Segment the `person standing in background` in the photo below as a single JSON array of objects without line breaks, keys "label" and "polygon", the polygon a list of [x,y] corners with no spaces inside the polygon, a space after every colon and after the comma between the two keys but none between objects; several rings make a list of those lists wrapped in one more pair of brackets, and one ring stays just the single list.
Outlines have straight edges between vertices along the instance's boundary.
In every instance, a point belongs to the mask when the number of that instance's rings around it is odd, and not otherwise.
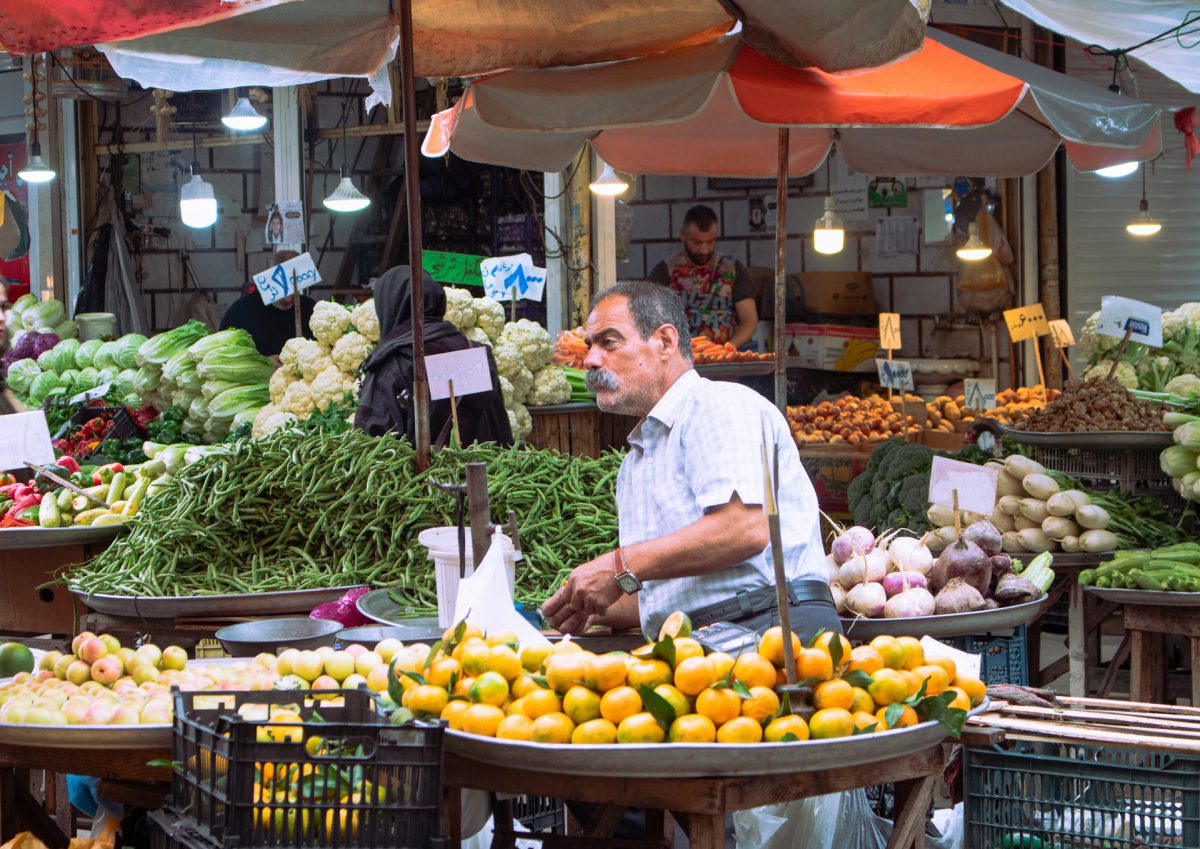
[{"label": "person standing in background", "polygon": [[[244,328],[253,338],[259,353],[269,357],[278,356],[287,340],[296,336],[293,308],[296,296],[289,295],[270,304],[264,304],[260,293],[252,287],[249,292],[230,305],[222,319],[219,329]],[[312,338],[309,324],[317,301],[300,293],[302,324],[302,336]],[[296,251],[279,251],[273,256],[272,267],[299,256]]]},{"label": "person standing in background", "polygon": [[717,253],[718,219],[714,210],[704,205],[696,205],[686,212],[680,234],[684,250],[659,263],[649,272],[648,279],[673,289],[682,299],[691,335],[707,337],[715,342],[729,342],[739,349],[747,344],[754,335],[758,319],[749,272],[740,261]]}]

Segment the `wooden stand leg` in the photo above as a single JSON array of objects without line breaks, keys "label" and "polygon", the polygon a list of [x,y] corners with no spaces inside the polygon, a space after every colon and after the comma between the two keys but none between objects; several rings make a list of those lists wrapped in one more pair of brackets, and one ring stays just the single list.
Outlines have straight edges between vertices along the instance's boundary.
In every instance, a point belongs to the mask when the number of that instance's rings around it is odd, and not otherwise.
[{"label": "wooden stand leg", "polygon": [[688,833],[689,842],[692,849],[724,849],[725,843],[725,836],[724,817],[720,815],[705,815],[693,813],[689,818]]},{"label": "wooden stand leg", "polygon": [[1194,637],[1189,638],[1190,645],[1191,701],[1192,707],[1200,707],[1200,638]]},{"label": "wooden stand leg", "polygon": [[644,835],[647,840],[659,840],[664,841],[667,847],[674,847],[674,837],[675,825],[668,811],[660,809],[646,809],[645,814],[645,831]]},{"label": "wooden stand leg", "polygon": [[1131,657],[1130,684],[1130,693],[1131,701],[1140,702],[1148,702],[1153,700],[1153,680],[1151,659],[1149,655],[1152,642],[1151,635],[1141,631],[1131,631],[1130,635]]},{"label": "wooden stand leg", "polygon": [[933,798],[935,777],[929,777],[904,781],[895,783],[896,811],[892,836],[886,849],[923,849],[925,842],[925,827],[928,810]]},{"label": "wooden stand leg", "polygon": [[1076,582],[1070,588],[1068,622],[1068,644],[1069,692],[1072,697],[1082,698],[1087,696],[1087,654],[1085,624],[1085,597],[1084,588]]},{"label": "wooden stand leg", "polygon": [[459,787],[445,786],[443,792],[443,807],[444,817],[443,830],[447,838],[447,849],[460,849],[462,838],[462,814],[461,795],[462,791]]},{"label": "wooden stand leg", "polygon": [[515,838],[512,825],[513,819],[513,807],[511,799],[502,800],[492,794],[493,830],[493,849],[513,849],[515,845]]}]

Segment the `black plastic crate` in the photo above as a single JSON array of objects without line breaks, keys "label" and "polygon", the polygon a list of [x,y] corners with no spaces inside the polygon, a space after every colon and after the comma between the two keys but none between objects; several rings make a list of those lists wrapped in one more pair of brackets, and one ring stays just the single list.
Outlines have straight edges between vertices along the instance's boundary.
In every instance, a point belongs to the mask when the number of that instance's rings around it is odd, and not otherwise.
[{"label": "black plastic crate", "polygon": [[218,849],[218,847],[205,837],[191,821],[170,809],[166,808],[146,813],[150,828],[150,849]]},{"label": "black plastic crate", "polygon": [[980,678],[985,684],[1009,683],[1026,687],[1030,684],[1027,632],[1026,625],[1019,625],[1012,635],[1004,636],[991,634],[944,638],[939,641],[959,650],[979,655],[981,659]]},{"label": "black plastic crate", "polygon": [[94,461],[104,459],[111,459],[116,452],[112,447],[117,443],[133,437],[146,438],[147,432],[136,423],[125,407],[85,407],[75,414],[54,436],[55,441],[65,437],[75,428],[95,418],[99,418],[113,422],[113,426],[101,441],[95,451],[81,457],[76,454],[76,459]]},{"label": "black plastic crate", "polygon": [[[373,694],[364,689],[335,691],[175,692],[173,757],[177,765],[169,805],[187,819],[204,839],[222,849],[246,847],[427,847],[441,845],[442,765],[444,722],[392,726],[376,710]],[[268,721],[271,708],[292,708],[305,722]]]},{"label": "black plastic crate", "polygon": [[1039,846],[1051,849],[1179,849],[1200,846],[1200,758],[1158,751],[1144,751],[1074,743],[1015,741],[992,747],[965,747],[965,810],[966,846],[976,849],[995,849]]},{"label": "black plastic crate", "polygon": [[533,832],[545,832],[560,834],[566,834],[566,812],[563,800],[551,797],[531,796],[519,796],[512,799],[513,816],[527,830]]}]

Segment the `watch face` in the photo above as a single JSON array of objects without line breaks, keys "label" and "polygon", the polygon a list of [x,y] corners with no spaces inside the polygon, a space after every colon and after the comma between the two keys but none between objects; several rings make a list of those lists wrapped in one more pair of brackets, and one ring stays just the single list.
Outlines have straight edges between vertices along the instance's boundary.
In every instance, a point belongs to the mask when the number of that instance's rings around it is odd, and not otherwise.
[{"label": "watch face", "polygon": [[627,572],[617,576],[617,582],[621,589],[626,593],[631,593],[638,592],[641,588],[641,583],[635,575]]}]

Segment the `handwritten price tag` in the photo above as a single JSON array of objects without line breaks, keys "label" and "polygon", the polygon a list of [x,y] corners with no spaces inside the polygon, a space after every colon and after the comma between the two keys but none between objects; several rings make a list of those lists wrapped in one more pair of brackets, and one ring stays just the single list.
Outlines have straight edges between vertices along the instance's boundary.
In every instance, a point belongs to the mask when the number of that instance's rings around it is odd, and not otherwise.
[{"label": "handwritten price tag", "polygon": [[532,300],[542,300],[546,277],[546,269],[535,266],[528,252],[512,256],[488,258],[480,262],[480,270],[486,295],[497,300],[509,300],[514,297]]},{"label": "handwritten price tag", "polygon": [[984,411],[995,407],[996,389],[996,383],[994,379],[965,379],[964,384],[964,402],[966,407],[973,410]]},{"label": "handwritten price tag", "polygon": [[431,278],[438,282],[482,287],[483,283],[480,271],[480,266],[485,257],[466,254],[428,250],[424,250],[422,256],[423,269],[430,274]]},{"label": "handwritten price tag", "polygon": [[492,386],[487,358],[487,347],[474,347],[467,349],[429,356],[425,358],[430,397],[433,401],[450,397],[449,382],[453,379],[455,396],[460,397],[490,390]]},{"label": "handwritten price tag", "polygon": [[108,393],[111,387],[111,383],[105,383],[94,388],[78,394],[68,400],[71,405],[80,404],[85,404],[104,398]]},{"label": "handwritten price tag", "polygon": [[879,313],[880,347],[885,350],[897,350],[902,347],[901,338],[900,313]]},{"label": "handwritten price tag", "polygon": [[1043,306],[1038,303],[1004,311],[1004,315],[1012,341],[1018,342],[1050,333]]},{"label": "handwritten price tag", "polygon": [[1076,341],[1068,321],[1064,319],[1057,319],[1049,322],[1050,331],[1055,347],[1062,348],[1069,347],[1075,345]]},{"label": "handwritten price tag", "polygon": [[933,457],[928,498],[930,503],[948,507],[954,507],[954,495],[957,490],[958,509],[990,516],[995,507],[998,474],[996,469],[952,460],[942,457]]},{"label": "handwritten price tag", "polygon": [[271,304],[283,298],[293,294],[293,275],[295,275],[295,287],[302,291],[320,282],[321,278],[310,254],[306,252],[296,257],[253,276],[252,280],[259,292],[264,304]]},{"label": "handwritten price tag", "polygon": [[880,383],[882,387],[902,391],[912,391],[914,387],[911,365],[908,361],[898,360],[890,360],[877,358],[876,363]]},{"label": "handwritten price tag", "polygon": [[1131,340],[1152,347],[1162,347],[1162,309],[1153,305],[1118,296],[1105,296],[1101,302],[1101,312],[1097,327],[1098,332],[1114,337],[1123,338],[1127,329],[1131,330]]},{"label": "handwritten price tag", "polygon": [[13,469],[24,468],[24,463],[50,464],[54,462],[55,457],[47,422],[43,410],[0,416],[0,469]]}]

